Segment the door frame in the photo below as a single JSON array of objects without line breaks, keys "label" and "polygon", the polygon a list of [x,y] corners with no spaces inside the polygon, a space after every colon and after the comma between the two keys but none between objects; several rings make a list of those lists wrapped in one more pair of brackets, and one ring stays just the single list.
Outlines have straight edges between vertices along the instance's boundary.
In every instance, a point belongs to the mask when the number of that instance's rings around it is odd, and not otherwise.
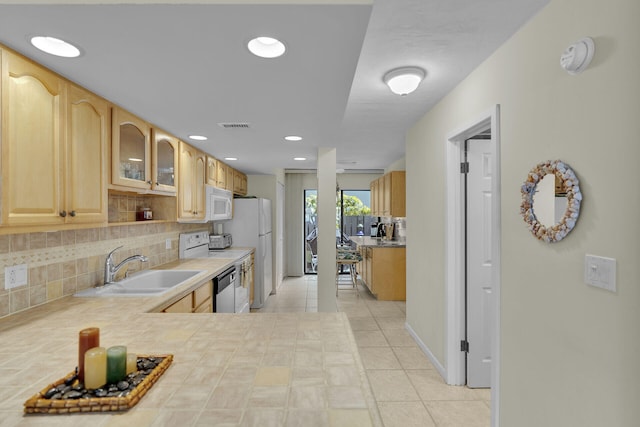
[{"label": "door frame", "polygon": [[450,133],[446,141],[446,184],[445,229],[446,337],[445,355],[446,363],[446,383],[452,385],[461,385],[466,382],[465,355],[460,349],[460,343],[465,337],[465,302],[464,290],[465,268],[464,203],[464,177],[460,170],[460,164],[463,160],[464,141],[490,127],[494,172],[492,183],[493,200],[492,205],[492,248],[494,288],[494,309],[491,333],[492,345],[491,390],[491,427],[499,427],[500,331],[500,277],[501,265],[500,258],[501,224],[500,211],[501,207],[500,156],[500,125],[499,121],[500,107],[497,103],[485,113]]}]

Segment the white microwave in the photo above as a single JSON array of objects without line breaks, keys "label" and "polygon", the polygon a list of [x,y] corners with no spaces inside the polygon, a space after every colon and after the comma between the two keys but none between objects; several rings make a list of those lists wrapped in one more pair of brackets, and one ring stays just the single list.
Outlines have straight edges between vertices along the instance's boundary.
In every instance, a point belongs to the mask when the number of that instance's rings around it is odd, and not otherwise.
[{"label": "white microwave", "polygon": [[221,189],[211,186],[207,186],[206,196],[207,195],[208,220],[213,221],[225,220],[232,219],[232,215],[233,195],[230,191]]}]

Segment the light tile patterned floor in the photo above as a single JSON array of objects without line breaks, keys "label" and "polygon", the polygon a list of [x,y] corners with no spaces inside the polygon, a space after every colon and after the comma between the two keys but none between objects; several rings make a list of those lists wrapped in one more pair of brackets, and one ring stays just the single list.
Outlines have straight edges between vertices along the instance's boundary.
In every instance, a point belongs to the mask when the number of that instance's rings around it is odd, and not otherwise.
[{"label": "light tile patterned floor", "polygon": [[[353,290],[346,289],[339,292],[338,303],[339,310],[347,314],[358,346],[360,355],[383,421],[386,427],[488,427],[490,423],[490,389],[474,389],[446,385],[433,366],[405,329],[405,302],[378,301],[360,285],[358,297]],[[303,277],[286,279],[275,295],[270,296],[265,307],[257,312],[317,312],[317,276],[309,275]],[[337,390],[327,398],[339,401],[349,395],[349,401],[357,400],[357,396],[351,396],[353,391],[340,386],[340,380],[356,374],[337,364],[329,378]],[[294,380],[300,377],[302,394],[313,393],[314,383],[304,383],[305,374],[312,378],[312,373],[303,370],[313,369],[313,359],[296,361],[301,371],[294,374]],[[317,419],[310,423],[304,423],[299,425],[323,425],[322,421]],[[301,395],[301,406],[304,401]]]}]

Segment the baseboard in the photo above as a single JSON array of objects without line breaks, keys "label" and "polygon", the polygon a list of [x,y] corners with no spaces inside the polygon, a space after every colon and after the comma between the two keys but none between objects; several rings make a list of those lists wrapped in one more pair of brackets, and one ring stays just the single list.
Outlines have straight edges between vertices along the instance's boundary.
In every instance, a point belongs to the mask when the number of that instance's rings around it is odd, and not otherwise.
[{"label": "baseboard", "polygon": [[405,323],[405,328],[416,342],[420,348],[434,366],[445,382],[446,382],[446,371],[444,367],[440,362],[433,354],[428,347],[419,337],[411,327],[408,323]]}]

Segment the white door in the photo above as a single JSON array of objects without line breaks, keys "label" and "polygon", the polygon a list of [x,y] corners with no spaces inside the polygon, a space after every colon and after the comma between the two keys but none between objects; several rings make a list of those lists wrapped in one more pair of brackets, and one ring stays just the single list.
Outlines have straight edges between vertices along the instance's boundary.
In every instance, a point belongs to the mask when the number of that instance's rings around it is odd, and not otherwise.
[{"label": "white door", "polygon": [[493,310],[492,247],[492,196],[491,187],[494,167],[492,163],[491,140],[468,140],[467,149],[467,159],[469,166],[467,177],[467,211],[466,215],[467,227],[467,323],[467,340],[468,344],[467,363],[467,385],[472,388],[491,387],[491,331]]}]

